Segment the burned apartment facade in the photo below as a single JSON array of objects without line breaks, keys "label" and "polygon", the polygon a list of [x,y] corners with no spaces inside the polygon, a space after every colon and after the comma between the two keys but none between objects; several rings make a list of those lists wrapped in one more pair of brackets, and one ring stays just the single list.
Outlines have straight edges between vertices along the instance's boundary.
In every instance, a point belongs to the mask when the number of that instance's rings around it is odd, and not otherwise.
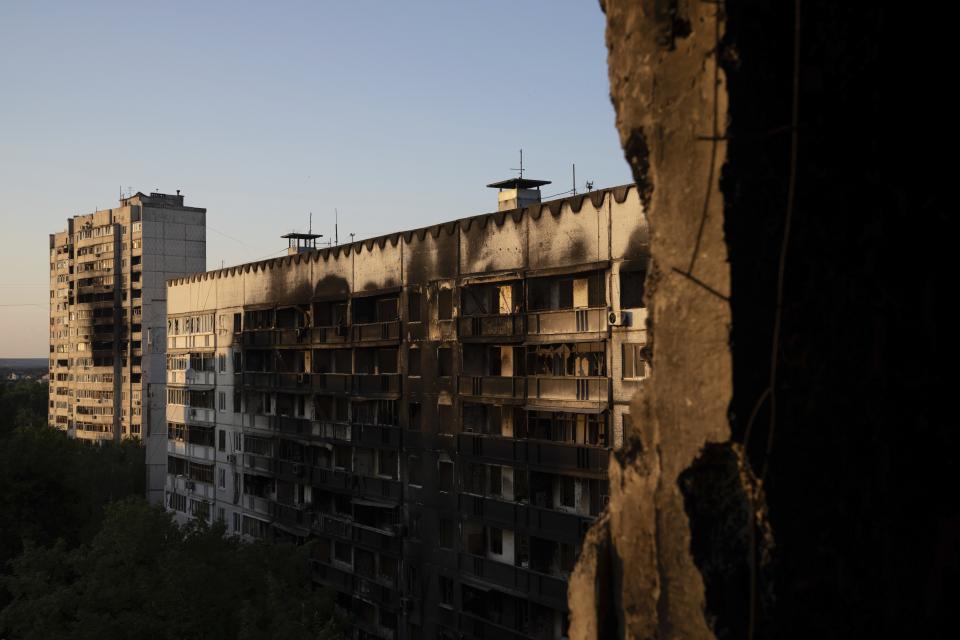
[{"label": "burned apartment facade", "polygon": [[[120,199],[118,207],[68,218],[66,230],[49,236],[50,272],[49,424],[77,438],[96,441],[147,437],[149,397],[154,391],[154,410],[162,413],[165,381],[166,280],[205,268],[205,209],[185,206],[182,194],[138,193]],[[161,492],[163,475],[158,478]]]},{"label": "burned apartment facade", "polygon": [[518,180],[500,184],[502,211],[329,249],[298,251],[298,238],[287,257],[170,280],[168,288],[166,418],[153,432],[167,431],[166,442],[151,442],[168,456],[164,504],[180,518],[222,519],[230,533],[256,538],[316,540],[311,565],[316,581],[336,591],[360,638],[551,638],[566,635],[566,583],[586,530],[603,509],[608,495],[607,460],[630,429],[629,401],[645,376],[646,313],[641,296],[647,253],[647,229],[636,187],[626,186],[544,203],[527,193],[520,209],[513,191],[534,192]]}]

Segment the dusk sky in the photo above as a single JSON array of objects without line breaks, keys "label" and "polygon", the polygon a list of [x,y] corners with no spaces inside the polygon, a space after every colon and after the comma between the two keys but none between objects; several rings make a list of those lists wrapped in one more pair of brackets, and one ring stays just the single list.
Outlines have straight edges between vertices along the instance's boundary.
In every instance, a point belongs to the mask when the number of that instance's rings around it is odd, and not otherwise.
[{"label": "dusk sky", "polygon": [[45,357],[48,351],[48,233],[63,230],[66,217],[115,206],[121,189],[185,193],[186,205],[207,207],[207,266],[213,268],[271,257],[286,249],[281,233],[306,229],[310,211],[315,232],[333,235],[334,209],[340,210],[340,242],[354,232],[357,239],[496,210],[496,193],[483,185],[512,175],[522,146],[526,176],[552,180],[545,197],[571,189],[571,163],[577,166],[578,190],[590,179],[598,189],[632,181],[618,141],[608,91],[603,15],[596,0],[486,2],[480,3],[429,2],[5,2],[0,5],[0,219],[4,222],[0,258],[0,357]]}]

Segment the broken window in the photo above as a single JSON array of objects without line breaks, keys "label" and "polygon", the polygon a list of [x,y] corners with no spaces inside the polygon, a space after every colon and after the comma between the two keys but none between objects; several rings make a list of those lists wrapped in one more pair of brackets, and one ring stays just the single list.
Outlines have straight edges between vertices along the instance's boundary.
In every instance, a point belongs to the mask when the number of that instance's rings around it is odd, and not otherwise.
[{"label": "broken window", "polygon": [[454,533],[454,522],[448,518],[440,518],[439,523],[439,546],[442,548],[453,549]]},{"label": "broken window", "polygon": [[489,549],[492,554],[503,555],[503,530],[496,527],[491,527],[488,529],[489,533]]},{"label": "broken window", "polygon": [[421,374],[421,350],[418,348],[410,347],[408,351],[408,376],[415,377],[419,377]]},{"label": "broken window", "polygon": [[450,320],[453,316],[453,296],[452,289],[448,288],[440,288],[438,292],[438,320]]},{"label": "broken window", "polygon": [[452,434],[454,425],[453,422],[453,407],[449,404],[438,404],[438,433],[443,434]]},{"label": "broken window", "polygon": [[619,274],[620,294],[620,307],[623,309],[640,308],[644,308],[644,291],[645,271],[641,270],[635,270],[625,271],[621,270]]},{"label": "broken window", "polygon": [[449,492],[453,491],[454,477],[454,463],[449,461],[440,461],[438,464],[438,489],[442,492]]},{"label": "broken window", "polygon": [[408,422],[407,427],[411,430],[420,430],[422,426],[422,409],[420,403],[411,402],[408,406]]},{"label": "broken window", "polygon": [[447,377],[451,376],[453,372],[452,355],[452,349],[448,347],[442,347],[437,349],[438,365],[438,375],[442,377]]},{"label": "broken window", "polygon": [[421,322],[422,300],[422,296],[421,292],[410,289],[407,294],[408,308],[408,313],[407,318],[408,322]]}]

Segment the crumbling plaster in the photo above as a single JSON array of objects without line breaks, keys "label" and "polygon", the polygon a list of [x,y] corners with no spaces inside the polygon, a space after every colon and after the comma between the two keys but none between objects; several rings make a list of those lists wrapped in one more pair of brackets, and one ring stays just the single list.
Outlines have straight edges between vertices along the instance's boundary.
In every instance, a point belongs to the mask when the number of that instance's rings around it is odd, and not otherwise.
[{"label": "crumbling plaster", "polygon": [[723,27],[716,3],[601,1],[607,17],[607,40],[611,96],[616,109],[618,132],[647,212],[650,237],[650,262],[646,284],[652,375],[633,399],[634,437],[610,462],[611,499],[608,514],[592,529],[570,584],[571,638],[621,637],[632,638],[674,637],[701,638],[714,636],[704,613],[704,584],[690,551],[690,529],[678,478],[693,462],[706,443],[729,440],[727,413],[733,387],[730,350],[729,268],[723,230],[723,201],[718,182],[727,144],[721,139],[726,119],[724,77],[713,56]]}]

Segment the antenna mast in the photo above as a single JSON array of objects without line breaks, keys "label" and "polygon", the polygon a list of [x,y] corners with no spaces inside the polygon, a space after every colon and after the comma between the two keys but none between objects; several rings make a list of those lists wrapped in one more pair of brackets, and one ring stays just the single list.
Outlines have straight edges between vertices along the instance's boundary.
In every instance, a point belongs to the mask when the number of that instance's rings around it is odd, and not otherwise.
[{"label": "antenna mast", "polygon": [[572,183],[573,187],[572,191],[574,196],[576,196],[577,191],[576,190],[576,175],[575,164],[576,163],[572,164],[572,178],[573,182]]},{"label": "antenna mast", "polygon": [[335,233],[334,244],[337,245],[339,244],[338,239],[338,211],[336,207],[335,209]]},{"label": "antenna mast", "polygon": [[312,234],[312,212],[310,212],[309,215],[309,222],[308,233]]}]

